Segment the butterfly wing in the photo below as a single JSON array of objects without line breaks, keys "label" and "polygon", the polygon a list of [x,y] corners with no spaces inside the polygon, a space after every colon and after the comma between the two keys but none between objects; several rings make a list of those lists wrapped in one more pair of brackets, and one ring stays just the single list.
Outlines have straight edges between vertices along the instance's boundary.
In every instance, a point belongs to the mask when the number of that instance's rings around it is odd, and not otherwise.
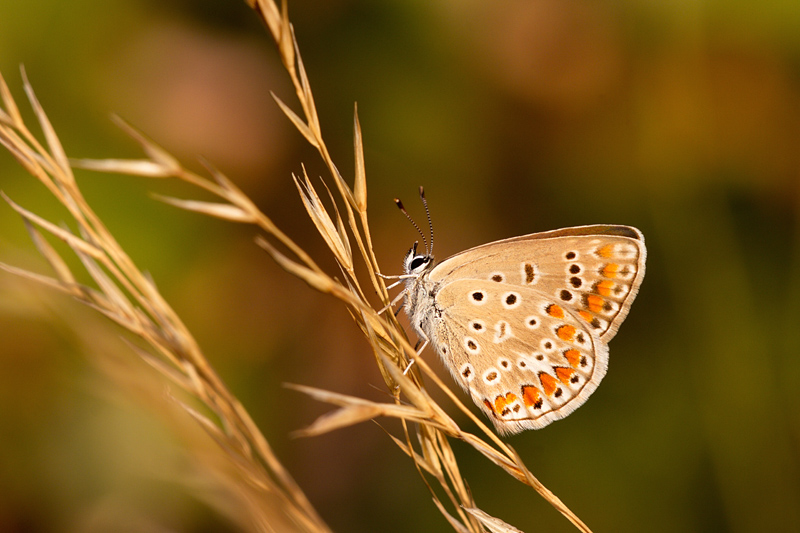
[{"label": "butterfly wing", "polygon": [[525,429],[538,429],[566,416],[586,401],[607,371],[608,347],[580,318],[568,312],[551,298],[532,288],[483,279],[461,279],[445,284],[436,295],[436,304],[441,313],[441,319],[435,322],[434,345],[458,382],[493,422],[500,433],[516,433]]},{"label": "butterfly wing", "polygon": [[464,387],[501,433],[514,433],[527,429],[538,429],[569,414],[585,402],[605,375],[608,361],[608,343],[626,316],[644,275],[646,251],[641,232],[626,226],[584,226],[518,237],[486,244],[450,257],[431,270],[426,281],[433,290],[434,308],[442,315],[431,322],[428,334],[457,381]]},{"label": "butterfly wing", "polygon": [[635,228],[624,226],[595,225],[570,228],[512,238],[483,245],[452,256],[436,266],[430,273],[431,282],[446,284],[461,279],[488,280],[533,288],[583,319],[603,341],[608,342],[616,333],[638,291],[645,272],[646,250],[642,234]]}]

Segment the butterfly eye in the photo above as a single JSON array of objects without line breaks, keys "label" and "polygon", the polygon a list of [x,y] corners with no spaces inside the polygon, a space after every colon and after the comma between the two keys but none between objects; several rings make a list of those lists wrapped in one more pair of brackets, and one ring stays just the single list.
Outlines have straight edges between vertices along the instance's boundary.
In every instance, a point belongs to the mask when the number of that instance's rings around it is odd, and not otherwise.
[{"label": "butterfly eye", "polygon": [[411,260],[410,267],[410,271],[414,271],[418,269],[429,262],[430,258],[427,256],[418,255]]}]

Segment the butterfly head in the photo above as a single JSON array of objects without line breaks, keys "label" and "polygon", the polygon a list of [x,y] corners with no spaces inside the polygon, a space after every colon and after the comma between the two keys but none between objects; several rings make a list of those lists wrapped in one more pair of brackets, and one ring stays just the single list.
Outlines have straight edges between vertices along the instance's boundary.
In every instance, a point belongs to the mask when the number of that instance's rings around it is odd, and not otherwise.
[{"label": "butterfly head", "polygon": [[405,256],[403,264],[404,273],[408,275],[420,275],[432,268],[433,264],[433,256],[426,251],[425,253],[418,253],[417,248],[419,242],[415,242],[414,244]]}]

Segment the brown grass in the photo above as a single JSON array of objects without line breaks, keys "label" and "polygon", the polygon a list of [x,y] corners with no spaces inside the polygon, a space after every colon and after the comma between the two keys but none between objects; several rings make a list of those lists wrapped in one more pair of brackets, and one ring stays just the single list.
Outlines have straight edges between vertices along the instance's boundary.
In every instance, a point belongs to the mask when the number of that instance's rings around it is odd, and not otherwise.
[{"label": "brown grass", "polygon": [[[306,175],[293,177],[307,212],[340,268],[335,275],[324,270],[226,177],[206,164],[210,179],[191,172],[167,152],[121,120],[116,121],[143,149],[147,157],[140,160],[69,160],[27,80],[24,87],[47,143],[42,146],[24,123],[4,80],[0,76],[0,90],[5,109],[0,111],[0,142],[32,176],[37,177],[69,212],[80,232],[76,235],[3,197],[22,218],[39,252],[51,265],[56,277],[48,277],[3,264],[1,268],[74,297],[119,324],[145,344],[134,349],[137,354],[214,415],[206,416],[184,404],[184,410],[213,438],[241,475],[230,491],[243,500],[253,530],[329,531],[232,392],[223,384],[187,328],[146,276],[137,268],[84,199],[72,173],[72,167],[146,177],[177,179],[214,195],[216,202],[160,198],[173,206],[226,220],[258,226],[265,234],[256,241],[280,266],[312,287],[343,302],[369,344],[393,402],[381,403],[298,385],[292,388],[338,407],[300,433],[309,437],[383,416],[401,420],[403,432],[389,438],[412,459],[441,512],[456,531],[483,532],[519,531],[476,507],[449,440],[461,439],[517,480],[533,488],[583,532],[590,529],[534,477],[517,453],[473,414],[419,356],[407,374],[402,373],[416,353],[392,312],[378,313],[391,301],[373,251],[367,215],[367,184],[358,112],[354,116],[355,173],[351,186],[338,171],[327,150],[310,87],[284,3],[281,11],[272,0],[247,0],[271,32],[296,92],[299,114],[274,94],[276,102],[301,134],[318,151],[330,174],[322,195]],[[79,284],[64,260],[43,236],[45,232],[65,242],[80,259],[95,286]],[[440,388],[480,429],[479,436],[462,430],[428,392],[430,385]],[[370,302],[366,295],[378,294],[379,302]]]}]

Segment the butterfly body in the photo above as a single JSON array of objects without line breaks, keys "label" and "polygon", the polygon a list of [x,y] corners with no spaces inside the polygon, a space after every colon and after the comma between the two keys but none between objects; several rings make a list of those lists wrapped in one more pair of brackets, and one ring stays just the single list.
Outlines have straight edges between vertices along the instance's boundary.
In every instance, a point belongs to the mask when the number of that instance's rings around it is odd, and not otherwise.
[{"label": "butterfly body", "polygon": [[538,429],[566,416],[586,401],[605,375],[608,363],[608,343],[627,314],[644,276],[646,251],[643,236],[637,229],[625,226],[583,226],[511,238],[472,248],[434,265],[433,257],[411,249],[404,260],[405,280],[405,310],[416,333],[432,345],[456,381],[464,388],[502,434],[514,434],[526,429]]}]

